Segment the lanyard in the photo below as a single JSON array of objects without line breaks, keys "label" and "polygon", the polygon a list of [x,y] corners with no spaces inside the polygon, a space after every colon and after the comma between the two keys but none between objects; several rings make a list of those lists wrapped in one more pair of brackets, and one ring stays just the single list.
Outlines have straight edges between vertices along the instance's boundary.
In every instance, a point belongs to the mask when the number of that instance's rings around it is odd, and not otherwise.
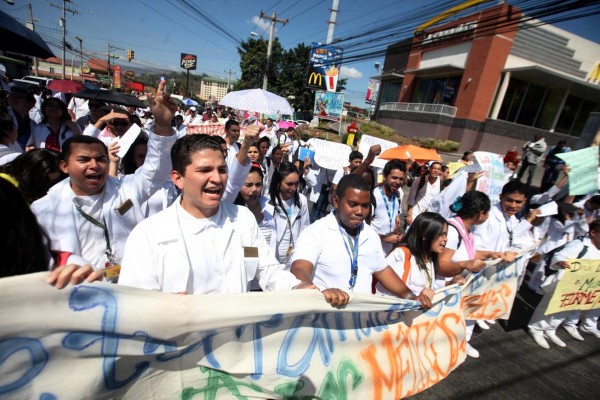
[{"label": "lanyard", "polygon": [[349,282],[349,290],[353,289],[356,283],[357,274],[358,270],[358,252],[359,246],[358,241],[361,229],[363,225],[359,226],[356,236],[354,236],[353,241],[351,236],[345,232],[338,222],[338,227],[343,239],[344,244],[351,261],[351,276]]},{"label": "lanyard", "polygon": [[[379,186],[380,191],[385,205],[389,220],[390,228],[390,232],[393,232],[395,211],[396,202],[392,200],[392,209],[390,213],[387,197],[385,194],[382,186]],[[392,198],[395,199],[395,194],[392,194]]]},{"label": "lanyard", "polygon": [[423,276],[423,273],[421,269],[421,273],[423,277],[427,284],[427,287],[431,289],[432,289],[433,278],[432,275],[434,274],[430,274],[430,271],[428,266],[426,264],[425,271],[426,276]]},{"label": "lanyard", "polygon": [[506,226],[507,232],[509,236],[509,247],[512,247],[513,243],[513,230],[509,229],[509,225],[510,219],[506,221]]},{"label": "lanyard", "polygon": [[91,216],[86,213],[78,204],[74,202],[74,203],[76,209],[84,219],[103,230],[104,237],[105,241],[106,249],[105,253],[107,257],[109,265],[117,265],[116,259],[112,252],[110,244],[110,240],[107,227],[106,226],[106,222],[103,220],[104,223],[100,222]]}]

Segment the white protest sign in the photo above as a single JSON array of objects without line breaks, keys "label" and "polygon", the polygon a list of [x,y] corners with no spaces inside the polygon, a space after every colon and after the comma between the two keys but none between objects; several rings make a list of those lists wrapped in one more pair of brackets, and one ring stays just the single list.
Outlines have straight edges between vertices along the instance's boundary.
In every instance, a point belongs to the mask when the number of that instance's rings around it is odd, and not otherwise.
[{"label": "white protest sign", "polygon": [[[377,144],[381,146],[382,153],[386,150],[390,148],[398,147],[398,144],[390,141],[363,134],[361,138],[358,150],[362,153],[365,158],[366,158],[369,152],[370,147]],[[371,165],[375,167],[383,169],[385,165],[389,160],[385,160],[376,158]]]},{"label": "white protest sign", "polygon": [[483,176],[478,179],[476,189],[477,190],[487,194],[493,204],[499,202],[499,196],[505,183],[508,183],[508,177],[505,173],[505,169],[502,155],[492,153],[476,151],[474,155],[479,165],[484,172]]},{"label": "white protest sign", "polygon": [[119,152],[118,150],[117,156],[122,159],[126,154],[129,149],[133,143],[137,138],[141,132],[141,128],[136,124],[134,123],[127,131],[125,134],[118,139],[120,147]]},{"label": "white protest sign", "polygon": [[340,169],[349,165],[349,156],[352,150],[350,146],[344,144],[322,140],[323,139],[314,139],[311,145],[311,150],[315,150],[315,161],[319,167],[334,170]]},{"label": "white protest sign", "polygon": [[549,203],[544,204],[537,209],[540,210],[540,215],[539,213],[538,217],[542,217],[556,215],[558,214],[558,207],[557,202],[553,201]]}]

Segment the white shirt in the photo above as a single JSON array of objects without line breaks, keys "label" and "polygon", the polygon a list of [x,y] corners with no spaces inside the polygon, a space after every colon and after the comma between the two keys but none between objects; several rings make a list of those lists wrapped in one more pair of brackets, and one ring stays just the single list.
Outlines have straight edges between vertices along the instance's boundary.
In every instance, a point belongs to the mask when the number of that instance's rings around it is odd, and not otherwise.
[{"label": "white shirt", "polygon": [[342,178],[346,175],[350,173],[350,168],[348,167],[344,167],[337,170],[336,171],[335,175],[332,181],[331,180],[332,184],[333,184],[337,185],[341,179]]},{"label": "white shirt", "polygon": [[[222,248],[226,245],[220,242],[214,232],[218,225],[219,220],[222,219],[221,207],[215,215],[209,218],[196,218],[183,209],[178,201],[175,206],[180,227],[191,266],[191,280],[190,284],[193,288],[193,292],[205,294],[224,293],[225,289],[224,281],[225,277],[225,267],[223,264],[223,258],[216,255],[222,254]],[[215,251],[207,251],[208,248]]]},{"label": "white shirt", "polygon": [[[107,262],[106,251],[106,243],[103,229],[93,224],[76,211],[75,216],[77,229],[81,244],[82,254],[92,267],[96,270],[105,268],[105,263]],[[102,223],[104,219],[102,215],[103,197],[102,193],[97,195],[89,196],[76,196],[73,192],[73,201],[78,204],[87,215]]]},{"label": "white shirt", "polygon": [[[474,227],[473,232],[475,236],[476,250],[484,250],[502,252],[514,247],[517,242],[520,242],[520,237],[526,232],[530,230],[532,225],[525,219],[520,221],[514,216],[507,218],[502,211],[501,204],[499,203],[492,206],[487,220],[483,223]],[[510,239],[510,231],[513,237],[512,245]]]},{"label": "white shirt", "polygon": [[[404,282],[407,286],[415,295],[419,295],[424,288],[430,288],[433,290],[443,287],[443,280],[436,280],[434,266],[431,261],[426,264],[427,271],[421,270],[418,266],[415,257],[411,254],[410,265],[410,271],[405,282]],[[400,248],[396,248],[386,259],[386,263],[391,267],[401,279],[404,275],[404,264],[405,256],[404,251]],[[389,292],[379,283],[377,286],[377,291],[382,294],[393,296],[393,294]]]},{"label": "white shirt", "polygon": [[[346,249],[352,252],[345,238],[340,231],[335,214],[331,213],[315,222],[304,230],[300,236],[292,260],[305,260],[314,265],[313,283],[321,290],[329,288],[338,288],[345,291],[349,291],[349,283],[351,276],[351,256]],[[371,294],[372,274],[387,267],[380,241],[378,236],[370,226],[364,224],[358,238],[358,269],[356,283],[352,292],[358,293]]]},{"label": "white shirt", "polygon": [[[373,194],[376,202],[371,221],[371,227],[380,235],[386,235],[394,231],[396,224],[396,217],[401,214],[401,203],[399,195],[397,193],[390,199],[389,197],[382,195],[382,185],[374,189]],[[391,251],[393,245],[382,241],[382,247],[386,255]]]},{"label": "white shirt", "polygon": [[17,142],[15,142],[8,146],[3,144],[0,144],[0,152],[4,149],[11,149],[12,151],[4,156],[0,156],[0,165],[3,165],[8,163],[12,161],[17,157],[22,154],[22,150]]},{"label": "white shirt", "polygon": [[[51,133],[50,129],[47,124],[41,123],[34,126],[31,131],[31,135],[27,144],[27,146],[32,146],[36,148],[46,148],[46,140]],[[59,145],[62,149],[63,142],[74,135],[72,131],[63,124],[60,131],[59,136]]]},{"label": "white shirt", "polygon": [[[409,207],[412,207],[412,215],[413,221],[421,213],[426,211],[429,204],[441,191],[441,180],[438,176],[432,185],[429,181],[428,176],[421,176],[414,181],[410,189],[408,197],[408,203]],[[426,182],[419,191],[419,186],[422,179],[426,179]]]},{"label": "white shirt", "polygon": [[72,111],[77,119],[78,119],[89,114],[88,100],[74,97],[69,101],[68,109]]}]

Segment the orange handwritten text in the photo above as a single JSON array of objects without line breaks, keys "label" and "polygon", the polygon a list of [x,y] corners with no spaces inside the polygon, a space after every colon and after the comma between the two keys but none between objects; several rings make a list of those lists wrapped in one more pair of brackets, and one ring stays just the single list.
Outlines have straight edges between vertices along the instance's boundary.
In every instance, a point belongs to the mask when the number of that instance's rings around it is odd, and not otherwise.
[{"label": "orange handwritten text", "polygon": [[504,283],[497,289],[491,289],[476,295],[467,295],[462,298],[462,308],[464,312],[465,319],[476,320],[492,320],[500,318],[508,318],[512,307],[512,294],[513,292],[508,284]]}]

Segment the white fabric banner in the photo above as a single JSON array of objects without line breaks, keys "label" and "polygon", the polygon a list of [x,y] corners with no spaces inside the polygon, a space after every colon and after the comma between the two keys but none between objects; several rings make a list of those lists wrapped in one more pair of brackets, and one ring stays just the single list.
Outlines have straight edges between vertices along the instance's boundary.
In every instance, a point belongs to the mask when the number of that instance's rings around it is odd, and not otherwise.
[{"label": "white fabric banner", "polygon": [[[313,290],[225,295],[187,296],[147,291],[102,283],[71,286],[61,292],[45,283],[45,272],[0,280],[0,396],[7,399],[164,399],[221,398],[280,398],[305,395],[320,398],[397,399],[421,392],[443,379],[465,360],[465,322],[461,304],[467,299],[504,286],[505,280],[489,275],[488,286],[479,284],[478,277],[463,287],[450,286],[436,293],[433,308],[425,312],[419,309],[419,302],[366,295],[352,295],[350,304],[343,309],[336,309],[327,304],[320,293]],[[502,312],[485,312],[485,318],[506,316],[512,300],[504,296]],[[476,303],[485,309],[495,306],[497,299],[487,296]],[[486,297],[492,306],[485,305]]]}]

